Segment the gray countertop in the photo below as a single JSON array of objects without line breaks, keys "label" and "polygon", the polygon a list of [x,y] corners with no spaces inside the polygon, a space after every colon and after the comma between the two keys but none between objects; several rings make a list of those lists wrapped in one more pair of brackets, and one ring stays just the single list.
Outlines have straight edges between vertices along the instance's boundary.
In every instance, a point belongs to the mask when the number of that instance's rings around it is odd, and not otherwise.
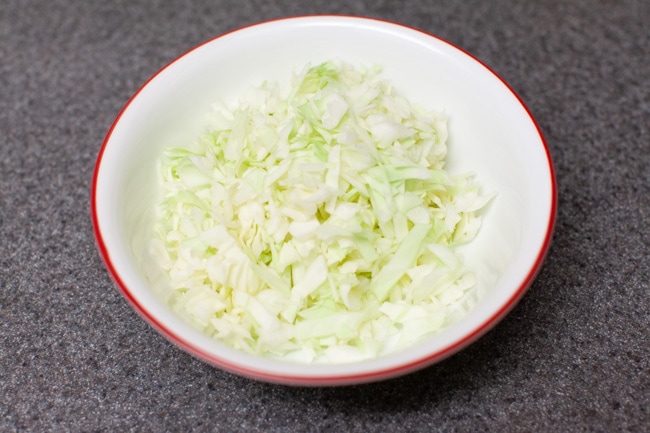
[{"label": "gray countertop", "polygon": [[[235,1],[47,1],[3,0],[0,5],[0,431],[231,431],[256,432],[569,431],[650,431],[650,4],[647,0],[457,1]],[[556,232],[545,264],[528,293],[510,315],[479,341],[442,363],[388,382],[340,388],[294,388],[254,382],[210,367],[174,347],[139,318],[113,286],[96,249],[89,213],[89,188],[97,152],[112,121],[133,92],[168,61],[199,43],[231,29],[270,18],[317,13],[364,15],[395,21],[435,34],[474,54],[501,75],[525,101],[546,136],[557,172],[559,203]]]}]

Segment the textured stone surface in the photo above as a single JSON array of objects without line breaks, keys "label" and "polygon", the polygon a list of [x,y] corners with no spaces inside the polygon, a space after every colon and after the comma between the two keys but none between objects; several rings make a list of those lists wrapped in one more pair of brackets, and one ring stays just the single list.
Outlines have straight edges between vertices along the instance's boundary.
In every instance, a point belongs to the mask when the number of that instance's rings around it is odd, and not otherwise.
[{"label": "textured stone surface", "polygon": [[[0,431],[325,431],[369,432],[374,431],[650,431],[650,267],[649,263],[650,179],[650,3],[645,0],[507,1],[251,1],[51,1],[3,0],[0,5]],[[144,323],[115,290],[95,248],[89,213],[89,186],[97,152],[114,117],[133,92],[164,64],[198,43],[233,28],[270,18],[317,13],[368,15],[400,22],[439,35],[479,57],[510,83],[528,105],[545,134],[556,166],[559,195],[558,223],[548,259],[528,294],[507,318],[477,343],[442,363],[405,377],[377,384],[333,389],[299,389],[258,383],[211,368],[172,346]]]}]

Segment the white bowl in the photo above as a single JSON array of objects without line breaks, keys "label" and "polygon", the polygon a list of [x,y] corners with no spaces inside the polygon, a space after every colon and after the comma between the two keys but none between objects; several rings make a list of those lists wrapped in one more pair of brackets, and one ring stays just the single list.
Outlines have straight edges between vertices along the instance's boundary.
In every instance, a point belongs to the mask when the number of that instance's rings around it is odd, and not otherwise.
[{"label": "white bowl", "polygon": [[[120,112],[107,135],[97,159],[91,196],[92,216],[99,250],[119,290],[139,313],[164,336],[194,356],[226,370],[260,380],[295,385],[335,385],[366,382],[398,376],[442,360],[476,340],[505,316],[523,295],[541,267],[551,239],[556,210],[556,187],[550,153],[535,120],[513,90],[484,64],[450,43],[412,28],[373,19],[332,16],[311,16],[276,20],[240,29],[208,41],[172,61],[141,87]],[[335,58],[357,65],[379,64],[399,93],[428,108],[447,112],[450,138],[447,168],[453,172],[474,172],[485,191],[498,193],[485,216],[480,234],[464,251],[466,263],[478,273],[480,301],[467,315],[438,334],[402,351],[360,362],[340,364],[303,364],[266,359],[237,351],[200,333],[173,313],[159,297],[143,268],[139,252],[150,234],[155,181],[155,164],[163,146],[194,138],[202,126],[197,122],[217,98],[234,99],[249,87],[265,80],[286,82],[291,73],[309,63],[314,64]]]}]

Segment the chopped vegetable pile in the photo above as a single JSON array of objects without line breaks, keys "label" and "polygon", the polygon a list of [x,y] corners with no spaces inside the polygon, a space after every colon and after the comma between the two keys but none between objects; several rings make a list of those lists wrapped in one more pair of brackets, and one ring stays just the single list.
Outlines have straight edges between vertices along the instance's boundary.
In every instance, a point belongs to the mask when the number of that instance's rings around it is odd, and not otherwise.
[{"label": "chopped vegetable pile", "polygon": [[429,112],[397,95],[378,68],[360,70],[335,60],[297,72],[287,86],[268,82],[251,89],[234,108],[219,101],[209,117],[207,132],[193,143],[166,149],[160,167],[162,199],[157,210],[156,236],[149,249],[169,277],[170,289],[167,298],[172,307],[204,332],[238,349],[267,356],[310,362],[348,362],[372,357],[400,349],[442,329],[456,313],[467,309],[476,282],[472,273],[464,266],[454,247],[472,240],[481,224],[476,212],[488,202],[471,175],[450,175],[445,168],[447,130],[445,115]]}]

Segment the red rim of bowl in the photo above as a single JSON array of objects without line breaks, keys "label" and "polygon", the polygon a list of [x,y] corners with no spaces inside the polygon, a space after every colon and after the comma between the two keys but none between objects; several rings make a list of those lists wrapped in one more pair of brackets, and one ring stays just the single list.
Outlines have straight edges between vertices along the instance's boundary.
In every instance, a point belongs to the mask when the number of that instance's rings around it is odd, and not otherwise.
[{"label": "red rim of bowl", "polygon": [[[91,216],[98,250],[117,288],[141,317],[171,342],[197,358],[214,366],[238,375],[268,382],[290,385],[325,386],[356,384],[388,379],[410,373],[441,361],[468,346],[486,333],[510,312],[527,291],[540,270],[545,259],[552,239],[557,211],[557,187],[554,169],[548,145],[537,122],[528,108],[511,86],[486,64],[465,50],[445,40],[416,28],[382,19],[356,16],[338,15],[308,15],[280,18],[252,24],[234,29],[210,39],[190,49],[167,64],[148,79],[129,99],[119,112],[106,135],[99,151],[93,175],[90,194]],[[501,82],[517,100],[535,127],[545,151],[551,185],[551,201],[545,237],[533,265],[525,278],[507,302],[487,320],[461,339],[433,353],[415,360],[389,368],[372,371],[345,375],[301,375],[275,374],[262,370],[244,367],[214,355],[188,342],[155,318],[137,301],[121,278],[113,264],[102,234],[98,218],[96,188],[104,152],[115,128],[125,111],[144,88],[167,68],[195,50],[227,35],[264,24],[306,18],[319,18],[350,19],[387,24],[414,31],[443,43],[459,51],[481,65]]]}]

